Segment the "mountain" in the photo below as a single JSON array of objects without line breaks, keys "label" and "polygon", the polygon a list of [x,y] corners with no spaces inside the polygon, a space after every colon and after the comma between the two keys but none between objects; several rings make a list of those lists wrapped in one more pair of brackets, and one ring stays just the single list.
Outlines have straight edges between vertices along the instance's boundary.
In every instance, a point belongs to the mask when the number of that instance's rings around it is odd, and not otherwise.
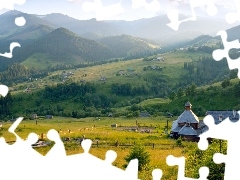
[{"label": "mountain", "polygon": [[8,51],[9,45],[12,42],[18,42],[22,45],[20,46],[24,46],[28,44],[29,44],[35,40],[42,37],[47,34],[53,31],[54,29],[48,26],[44,25],[40,25],[36,24],[36,25],[29,26],[21,29],[21,30],[14,32],[16,33],[9,34],[9,36],[5,38],[2,38],[0,42],[0,48],[3,52],[3,50]]},{"label": "mountain", "polygon": [[[9,44],[12,42],[18,42],[23,46],[32,42],[32,41],[37,39],[49,33],[56,28],[55,27],[55,26],[49,22],[37,17],[37,16],[24,13],[15,10],[13,11],[9,11],[1,15],[0,16],[0,24],[2,25],[0,29],[0,47],[2,52],[7,51],[9,51]],[[21,17],[21,16],[25,18],[26,20],[26,24],[22,27],[17,26],[15,23],[15,18],[17,17]]]},{"label": "mountain", "polygon": [[[197,21],[190,21],[180,24],[178,31],[175,31],[166,25],[171,22],[167,16],[168,15],[161,15],[151,18],[137,20],[131,21],[120,20],[112,21],[97,21],[96,19],[84,20],[80,20],[58,13],[54,13],[41,16],[33,15],[24,13],[17,11],[8,11],[0,16],[0,24],[4,24],[0,31],[0,40],[9,36],[23,29],[33,25],[44,25],[54,29],[61,27],[68,29],[73,32],[80,36],[90,39],[96,40],[102,37],[117,36],[125,34],[131,36],[153,40],[161,45],[168,45],[191,40],[203,34],[210,35],[215,35],[221,29],[225,30],[230,28],[235,25],[229,25],[225,20],[221,19],[214,18],[208,17],[197,17]],[[17,27],[14,23],[15,18],[19,16],[23,16],[27,22],[24,27]],[[179,19],[184,19],[188,17],[180,15]]]},{"label": "mountain", "polygon": [[[53,24],[34,15],[29,14],[14,10],[15,11],[9,11],[1,15],[0,16],[0,24],[2,25],[0,31],[0,38],[6,37],[11,34],[15,32],[26,28],[27,27],[34,25],[43,25],[48,26],[52,28],[57,28]],[[26,24],[22,27],[17,26],[15,23],[15,18],[23,16],[26,20]]]},{"label": "mountain", "polygon": [[[136,20],[132,21],[119,20],[109,21],[96,21],[96,19],[84,20],[78,20],[65,15],[59,14],[50,14],[43,17],[44,20],[48,21],[57,26],[61,26],[66,28],[72,31],[81,36],[83,35],[87,38],[91,38],[92,33],[99,36],[115,36],[124,34],[129,35],[136,37],[149,39],[154,40],[162,44],[172,44],[180,42],[187,41],[191,40],[203,34],[210,35],[214,35],[221,29],[227,30],[235,25],[229,25],[225,20],[221,19],[214,18],[208,17],[197,17],[197,21],[190,21],[180,24],[178,31],[175,31],[166,25],[171,22],[167,16],[168,15],[160,15],[152,18]],[[180,19],[184,19],[189,18],[180,14]],[[91,36],[85,36],[89,34]]]},{"label": "mountain", "polygon": [[60,26],[66,28],[75,33],[81,36],[84,34],[89,33],[94,33],[104,35],[102,36],[120,35],[122,34],[121,30],[117,29],[115,26],[110,23],[103,21],[98,21],[95,19],[94,18],[89,20],[79,20],[69,17],[69,16],[58,13],[54,13],[44,16],[42,19],[50,22],[56,26]]},{"label": "mountain", "polygon": [[[101,61],[106,60],[113,57],[113,54],[109,48],[95,41],[86,39],[78,36],[74,33],[64,28],[58,28],[50,33],[36,40],[32,43],[23,47],[19,48],[14,51],[14,56],[11,60],[11,62],[22,62],[32,57],[38,57],[39,54],[43,54],[48,57],[45,59],[58,63],[77,63],[93,61]],[[42,58],[36,58],[40,61]]]},{"label": "mountain", "polygon": [[141,55],[142,57],[147,55],[154,51],[154,50],[158,48],[159,47],[155,44],[157,43],[153,44],[145,40],[139,38],[133,37],[129,35],[122,35],[118,36],[112,36],[103,38],[97,41],[109,47],[113,52],[116,58],[117,57],[133,57]]}]

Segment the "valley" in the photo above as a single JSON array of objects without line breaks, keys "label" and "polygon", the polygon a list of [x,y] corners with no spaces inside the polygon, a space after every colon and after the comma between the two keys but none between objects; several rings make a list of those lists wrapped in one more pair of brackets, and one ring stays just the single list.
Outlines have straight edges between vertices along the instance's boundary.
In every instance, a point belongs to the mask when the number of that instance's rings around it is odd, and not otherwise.
[{"label": "valley", "polygon": [[[64,143],[68,155],[79,153],[83,151],[80,145],[80,139],[85,136],[93,141],[91,153],[103,160],[106,151],[111,148],[119,154],[114,166],[125,169],[126,158],[131,152],[131,148],[140,143],[150,155],[150,163],[139,172],[140,178],[148,180],[152,170],[156,168],[162,168],[166,172],[162,179],[176,179],[178,168],[166,166],[166,156],[170,153],[176,156],[187,156],[187,168],[194,166],[194,171],[186,171],[187,176],[199,176],[196,168],[200,163],[194,160],[195,156],[199,155],[198,160],[204,159],[203,163],[213,163],[209,158],[213,149],[218,151],[219,143],[214,141],[206,157],[198,151],[196,142],[188,142],[181,138],[175,139],[169,138],[172,124],[182,113],[186,102],[193,104],[192,110],[201,121],[205,116],[207,111],[216,110],[232,111],[240,109],[240,82],[237,76],[237,70],[229,70],[226,60],[215,61],[212,56],[213,50],[224,48],[221,39],[212,32],[224,27],[229,34],[230,39],[240,39],[238,31],[240,26],[233,27],[222,22],[204,18],[200,18],[197,24],[193,22],[183,25],[178,32],[171,31],[166,25],[168,18],[163,15],[152,18],[133,21],[116,21],[78,20],[62,14],[54,13],[39,17],[39,16],[16,11],[10,11],[0,16],[0,24],[7,24],[0,31],[0,45],[1,51],[6,51],[10,42],[15,41],[20,42],[22,46],[15,49],[11,60],[0,56],[0,83],[9,86],[9,95],[0,98],[0,118],[2,122],[0,133],[10,143],[16,140],[7,130],[18,117],[25,117],[15,132],[24,140],[30,132],[36,133],[40,140],[49,142],[51,146],[36,148],[44,156],[54,144],[45,137],[47,132],[51,127],[57,130]],[[17,28],[12,20],[19,15],[26,17],[27,23],[25,27]],[[231,57],[239,57],[239,51],[230,51]],[[219,166],[212,166],[212,169],[223,168]]]}]

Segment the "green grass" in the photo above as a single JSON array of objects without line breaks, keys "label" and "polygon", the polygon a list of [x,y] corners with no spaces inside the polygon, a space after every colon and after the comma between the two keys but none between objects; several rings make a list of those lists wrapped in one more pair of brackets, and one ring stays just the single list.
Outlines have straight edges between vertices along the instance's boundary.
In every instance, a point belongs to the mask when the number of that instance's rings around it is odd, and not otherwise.
[{"label": "green grass", "polygon": [[[88,82],[92,82],[98,84],[104,92],[109,90],[109,84],[118,82],[119,83],[130,83],[134,86],[146,85],[147,84],[144,80],[152,77],[159,76],[167,76],[169,83],[173,85],[179,82],[179,78],[183,72],[183,66],[184,62],[190,62],[193,60],[199,60],[197,59],[205,54],[201,53],[192,53],[185,51],[179,51],[175,52],[170,52],[159,55],[153,56],[154,57],[163,56],[165,59],[165,61],[143,61],[143,59],[135,59],[126,61],[122,61],[89,67],[84,68],[72,69],[66,71],[70,71],[74,72],[74,75],[70,77],[71,80],[76,81],[84,80]],[[21,64],[31,67],[46,69],[50,63],[52,67],[60,63],[52,60],[46,55],[40,54],[35,54]],[[38,84],[39,88],[43,88],[47,85],[61,83],[60,79],[52,79],[49,77],[58,76],[62,73],[62,70],[58,71],[50,72],[50,76],[43,78],[41,83],[36,81],[27,83],[27,82],[19,84],[13,86],[13,88],[19,88],[20,85],[26,87],[33,83]],[[143,67],[152,66],[152,65],[159,66],[165,69],[161,71],[151,70],[143,71]],[[117,76],[117,73],[121,70],[125,71],[125,75],[121,76]],[[104,84],[100,79],[102,75],[107,78],[106,82]],[[128,67],[134,70],[133,74],[127,71]]]},{"label": "green grass", "polygon": [[66,62],[58,61],[51,59],[51,57],[49,55],[40,53],[37,53],[30,56],[30,57],[21,63],[21,64],[27,66],[25,67],[33,68],[37,68],[43,70],[47,69],[49,67],[54,67],[58,65],[70,63],[75,63],[75,60],[71,59],[73,60],[69,60]]},{"label": "green grass", "polygon": [[139,105],[144,106],[152,105],[162,103],[168,103],[171,101],[168,99],[159,98],[155,98],[153,99],[149,99],[145,100],[140,103],[139,104]]}]

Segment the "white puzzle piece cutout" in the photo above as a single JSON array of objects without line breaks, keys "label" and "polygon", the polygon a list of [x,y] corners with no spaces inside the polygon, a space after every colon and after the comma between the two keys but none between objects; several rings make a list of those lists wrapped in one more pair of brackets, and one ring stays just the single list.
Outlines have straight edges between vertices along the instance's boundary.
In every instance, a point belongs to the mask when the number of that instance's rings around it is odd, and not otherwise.
[{"label": "white puzzle piece cutout", "polygon": [[240,45],[239,40],[236,40],[228,42],[227,39],[227,32],[222,30],[217,33],[217,35],[221,36],[222,41],[223,43],[224,49],[218,49],[213,51],[212,55],[215,60],[218,61],[223,60],[221,59],[226,58],[227,60],[228,65],[230,70],[237,69],[238,69],[238,76],[240,79],[240,56],[239,58],[234,60],[230,58],[229,53],[230,50],[233,49],[239,49],[240,47]]},{"label": "white puzzle piece cutout", "polygon": [[226,21],[230,24],[232,24],[238,21],[240,21],[240,1],[238,0],[234,0],[235,2],[235,6],[237,11],[235,12],[228,13],[226,16]]},{"label": "white puzzle piece cutout", "polygon": [[96,15],[96,19],[101,21],[102,20],[109,19],[107,18],[113,17],[120,14],[124,12],[124,10],[121,4],[121,2],[113,4],[114,5],[104,6],[103,7],[101,0],[96,0],[93,2],[84,2],[82,5],[82,7],[83,11],[88,12],[95,11]]},{"label": "white puzzle piece cutout", "polygon": [[[169,155],[166,160],[166,161],[169,166],[173,166],[177,165],[179,167],[178,169],[178,173],[177,180],[196,180],[196,179],[191,178],[187,177],[185,177],[185,157],[175,157],[171,155]],[[207,180],[207,176],[209,175],[209,168],[207,167],[201,167],[199,170],[199,178],[197,180]]]},{"label": "white puzzle piece cutout", "polygon": [[132,0],[132,7],[133,9],[137,9],[143,7],[145,7],[147,11],[151,11],[155,12],[160,11],[161,7],[161,5],[158,0],[154,0],[150,3],[147,3],[146,0]]},{"label": "white puzzle piece cutout", "polygon": [[176,9],[172,9],[168,10],[167,15],[170,20],[170,23],[167,24],[169,27],[176,31],[179,29],[180,24],[189,21],[196,21],[197,17],[196,18],[195,8],[198,7],[206,6],[207,7],[206,10],[209,16],[213,16],[217,14],[217,9],[215,4],[214,3],[215,0],[190,0],[190,4],[192,16],[188,18],[181,20],[179,20],[179,11]]},{"label": "white puzzle piece cutout", "polygon": [[[200,135],[200,140],[198,144],[199,149],[204,150],[208,149],[208,142],[207,138],[214,138],[224,140],[228,141],[227,142],[227,154],[225,155],[220,153],[216,153],[214,154],[213,159],[216,164],[225,163],[225,167],[224,180],[228,180],[237,179],[240,177],[240,173],[238,165],[237,167],[237,162],[240,162],[240,158],[239,154],[240,150],[239,140],[240,136],[239,131],[240,127],[240,123],[239,119],[237,122],[231,122],[228,117],[222,122],[220,124],[216,125],[212,116],[209,115],[204,118],[204,122],[209,128],[209,130]],[[240,111],[237,112],[240,113]]]}]

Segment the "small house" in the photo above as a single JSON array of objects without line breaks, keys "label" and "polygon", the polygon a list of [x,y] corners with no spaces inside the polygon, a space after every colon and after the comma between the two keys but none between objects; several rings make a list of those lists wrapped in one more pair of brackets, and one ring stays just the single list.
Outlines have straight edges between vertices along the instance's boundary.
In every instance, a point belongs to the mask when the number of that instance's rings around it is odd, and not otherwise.
[{"label": "small house", "polygon": [[38,118],[37,114],[32,114],[30,118],[33,119],[37,119]]},{"label": "small house", "polygon": [[113,128],[117,128],[117,124],[112,124],[111,127]]},{"label": "small house", "polygon": [[210,115],[214,118],[215,124],[217,124],[221,123],[224,119],[229,118],[230,121],[234,122],[238,121],[239,117],[239,115],[236,110],[231,110],[233,111],[229,110],[210,110],[212,111],[208,111],[207,110],[206,115]]},{"label": "small house", "polygon": [[48,119],[52,119],[53,117],[53,115],[46,115],[45,118]]},{"label": "small house", "polygon": [[150,117],[151,115],[147,112],[140,112],[139,116],[142,117]]}]

